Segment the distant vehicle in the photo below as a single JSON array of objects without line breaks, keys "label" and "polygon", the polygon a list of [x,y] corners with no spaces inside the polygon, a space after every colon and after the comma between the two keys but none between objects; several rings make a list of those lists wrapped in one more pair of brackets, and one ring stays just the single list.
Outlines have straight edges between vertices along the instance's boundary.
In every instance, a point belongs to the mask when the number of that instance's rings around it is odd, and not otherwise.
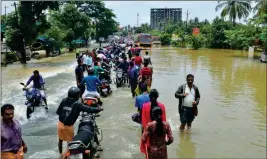
[{"label": "distant vehicle", "polygon": [[134,45],[134,41],[131,39],[127,39],[126,44],[129,45],[131,44]]},{"label": "distant vehicle", "polygon": [[100,37],[99,40],[101,42],[105,42],[105,39],[102,37]]},{"label": "distant vehicle", "polygon": [[149,34],[146,34],[142,33],[137,35],[134,37],[134,41],[136,45],[137,44],[139,48],[144,49],[151,49],[153,43],[152,38],[153,37]]},{"label": "distant vehicle", "polygon": [[262,62],[267,62],[267,52],[262,52],[260,60]]}]

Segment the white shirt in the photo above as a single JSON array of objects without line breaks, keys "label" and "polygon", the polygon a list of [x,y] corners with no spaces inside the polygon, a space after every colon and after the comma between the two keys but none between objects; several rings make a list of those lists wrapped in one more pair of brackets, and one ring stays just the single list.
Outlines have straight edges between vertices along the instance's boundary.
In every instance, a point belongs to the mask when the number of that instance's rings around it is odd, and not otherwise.
[{"label": "white shirt", "polygon": [[86,62],[87,55],[86,54],[82,56],[83,62],[84,65]]},{"label": "white shirt", "polygon": [[145,55],[144,58],[145,59],[150,59],[150,56],[149,55]]},{"label": "white shirt", "polygon": [[188,93],[188,95],[184,98],[183,102],[183,106],[188,107],[193,107],[193,103],[195,100],[195,91],[193,87],[192,86],[191,91],[188,85],[186,84],[185,90],[184,93]]}]

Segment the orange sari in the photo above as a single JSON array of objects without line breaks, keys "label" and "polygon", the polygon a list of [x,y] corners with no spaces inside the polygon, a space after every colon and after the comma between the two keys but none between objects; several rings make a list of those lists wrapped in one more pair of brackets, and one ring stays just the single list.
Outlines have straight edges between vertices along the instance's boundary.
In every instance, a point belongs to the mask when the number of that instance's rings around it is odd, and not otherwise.
[{"label": "orange sari", "polygon": [[[141,124],[142,122],[142,128],[145,129],[148,123],[151,122],[150,109],[151,111],[151,103],[149,102],[147,103],[145,103],[142,108],[142,115],[141,120],[142,118]],[[149,147],[150,140],[149,136],[144,144],[141,138],[140,149],[140,151],[146,155],[147,155],[146,147]],[[158,106],[162,109],[163,114],[162,115],[162,120],[166,122],[166,113],[164,104],[157,102]]]}]

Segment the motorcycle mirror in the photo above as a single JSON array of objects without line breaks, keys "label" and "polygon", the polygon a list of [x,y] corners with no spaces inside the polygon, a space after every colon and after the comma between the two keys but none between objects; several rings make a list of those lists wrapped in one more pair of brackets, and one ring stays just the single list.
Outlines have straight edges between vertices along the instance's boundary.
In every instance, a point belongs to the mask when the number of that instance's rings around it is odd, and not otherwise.
[{"label": "motorcycle mirror", "polygon": [[25,86],[25,84],[21,82],[20,84],[24,86]]}]

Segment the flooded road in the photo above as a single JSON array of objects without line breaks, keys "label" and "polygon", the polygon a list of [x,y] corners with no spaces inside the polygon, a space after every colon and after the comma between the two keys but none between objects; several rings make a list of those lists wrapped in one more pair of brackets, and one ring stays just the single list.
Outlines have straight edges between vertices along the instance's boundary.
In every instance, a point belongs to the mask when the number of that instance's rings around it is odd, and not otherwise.
[{"label": "flooded road", "polygon": [[[263,64],[256,60],[238,57],[236,56],[243,56],[243,52],[224,50],[201,50],[197,51],[191,50],[178,49],[170,47],[161,47],[157,48],[153,48],[151,56],[154,70],[152,87],[157,88],[160,94],[159,101],[165,104],[167,111],[167,119],[171,126],[175,142],[168,147],[168,152],[169,158],[266,158],[266,64]],[[74,54],[65,54],[60,57],[49,58],[29,63],[26,67],[19,64],[10,65],[6,68],[2,68],[2,103],[11,103],[15,105],[15,116],[21,122],[23,131],[23,137],[28,147],[28,152],[25,158],[58,158],[57,143],[57,130],[56,126],[58,118],[55,112],[62,98],[66,97],[68,88],[75,85],[74,69],[76,64]],[[131,116],[136,110],[134,107],[134,100],[131,96],[130,89],[126,87],[117,89],[112,85],[113,94],[107,98],[103,99],[105,110],[101,113],[101,117],[97,120],[98,124],[103,130],[104,138],[102,142],[104,150],[100,158],[139,158],[143,156],[139,153],[140,131],[140,126],[136,124],[131,120]],[[201,96],[199,108],[199,114],[193,123],[192,130],[190,134],[181,133],[178,131],[180,122],[178,112],[178,100],[174,98],[174,94],[179,85],[185,83],[185,76],[190,73],[195,74],[195,83],[199,88]],[[38,69],[45,79],[47,91],[49,108],[49,112],[48,116],[41,110],[34,113],[33,118],[29,122],[25,115],[26,109],[24,105],[25,99],[19,82],[26,82],[34,69]]]}]

